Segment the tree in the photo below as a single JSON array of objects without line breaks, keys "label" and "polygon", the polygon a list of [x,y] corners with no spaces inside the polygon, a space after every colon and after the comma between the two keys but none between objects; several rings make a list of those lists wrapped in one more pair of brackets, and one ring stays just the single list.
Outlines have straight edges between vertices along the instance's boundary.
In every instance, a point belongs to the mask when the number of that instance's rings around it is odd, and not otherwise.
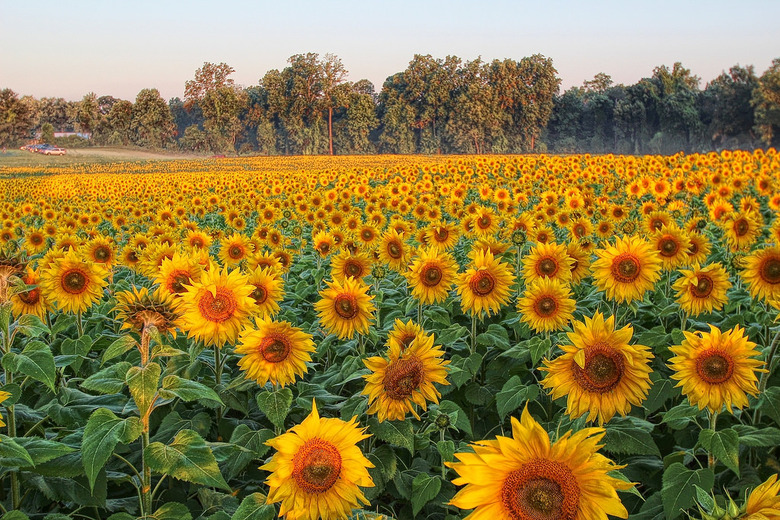
[{"label": "tree", "polygon": [[225,63],[215,64],[208,62],[204,62],[203,66],[196,70],[194,79],[185,82],[185,104],[191,104],[203,99],[208,92],[224,87],[234,87],[234,80],[229,77],[235,70],[230,66]]},{"label": "tree", "polygon": [[29,138],[32,130],[32,119],[33,115],[30,106],[19,99],[18,95],[9,88],[0,90],[0,145],[5,146],[14,145],[24,139]]},{"label": "tree", "polygon": [[139,93],[133,106],[130,128],[133,136],[133,140],[137,145],[155,148],[163,148],[170,143],[175,134],[175,126],[168,105],[161,97],[157,89],[143,89]]},{"label": "tree", "polygon": [[705,94],[712,107],[712,112],[710,124],[710,134],[713,140],[747,135],[751,133],[755,123],[754,110],[750,103],[754,91],[758,86],[758,79],[752,66],[742,67],[735,65],[708,84],[705,90]]},{"label": "tree", "polygon": [[91,135],[94,133],[101,119],[101,115],[97,97],[94,92],[90,92],[83,97],[81,101],[72,106],[70,115],[75,127],[77,131]]},{"label": "tree", "polygon": [[776,58],[760,78],[758,87],[754,89],[751,103],[755,110],[755,128],[764,143],[768,145],[774,145],[780,129],[780,58]]},{"label": "tree", "polygon": [[346,81],[347,72],[339,58],[332,54],[326,54],[324,59],[320,64],[322,71],[322,95],[323,103],[328,111],[329,154],[333,156],[333,111],[335,107],[343,105],[350,90],[338,88]]},{"label": "tree", "polygon": [[112,106],[106,118],[111,133],[108,141],[114,144],[120,144],[126,146],[130,143],[133,118],[133,103],[125,100],[117,100]]},{"label": "tree", "polygon": [[54,127],[55,131],[72,131],[73,127],[69,115],[74,109],[70,107],[76,103],[72,102],[68,102],[63,98],[47,98],[45,97],[40,99],[38,104],[39,120],[40,124],[50,123]]},{"label": "tree", "polygon": [[41,141],[45,143],[52,143],[54,140],[54,130],[53,126],[49,123],[44,123],[41,127]]},{"label": "tree", "polygon": [[611,76],[603,72],[599,72],[594,76],[593,80],[586,80],[583,84],[583,89],[588,92],[604,93],[612,86],[613,82]]}]

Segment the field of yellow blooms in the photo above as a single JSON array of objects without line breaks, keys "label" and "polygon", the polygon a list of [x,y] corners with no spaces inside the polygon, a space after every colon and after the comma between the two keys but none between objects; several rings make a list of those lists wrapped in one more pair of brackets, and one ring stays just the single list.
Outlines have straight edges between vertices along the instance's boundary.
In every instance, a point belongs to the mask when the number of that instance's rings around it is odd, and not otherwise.
[{"label": "field of yellow blooms", "polygon": [[777,372],[780,300],[780,154],[773,149],[673,156],[527,156],[254,158],[0,168],[0,519],[287,520],[417,518],[441,520],[780,519],[780,376]]}]

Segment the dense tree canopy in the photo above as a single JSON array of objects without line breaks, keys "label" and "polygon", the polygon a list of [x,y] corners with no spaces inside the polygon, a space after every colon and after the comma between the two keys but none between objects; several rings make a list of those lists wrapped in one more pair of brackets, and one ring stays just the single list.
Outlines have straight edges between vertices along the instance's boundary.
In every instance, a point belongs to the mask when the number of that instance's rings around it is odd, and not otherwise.
[{"label": "dense tree canopy", "polygon": [[645,78],[632,85],[615,84],[605,72],[563,92],[551,59],[538,54],[520,59],[464,61],[456,56],[415,55],[404,70],[388,76],[378,94],[369,80],[348,81],[348,71],[336,55],[308,53],[291,56],[286,67],[267,71],[255,86],[239,86],[231,77],[235,69],[226,63],[204,63],[185,84],[184,97],[163,101],[156,89],[143,89],[134,102],[88,92],[80,101],[22,96],[8,89],[0,90],[0,140],[5,146],[31,140],[46,126],[48,139],[52,130],[90,133],[93,145],[134,145],[157,148],[172,147],[203,153],[315,154],[418,153],[514,153],[525,152],[658,153],[691,152],[725,148],[748,148],[780,145],[780,58],[759,76],[752,66],[735,65],[702,87],[700,79],[680,63],[658,66]]}]

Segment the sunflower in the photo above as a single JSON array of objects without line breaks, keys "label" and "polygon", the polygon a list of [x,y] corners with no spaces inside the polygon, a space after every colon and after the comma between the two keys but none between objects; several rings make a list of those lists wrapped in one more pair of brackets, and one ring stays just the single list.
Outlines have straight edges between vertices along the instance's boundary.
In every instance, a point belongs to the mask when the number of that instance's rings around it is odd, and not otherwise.
[{"label": "sunflower", "polygon": [[700,233],[689,233],[690,244],[687,253],[688,257],[685,264],[688,265],[701,264],[705,263],[711,249],[710,243],[707,237]]},{"label": "sunflower", "polygon": [[172,258],[163,258],[160,269],[155,281],[164,293],[177,296],[187,291],[185,285],[191,284],[193,280],[199,280],[203,270],[202,266],[191,256],[181,254],[177,251]]},{"label": "sunflower", "polygon": [[346,278],[343,284],[336,280],[327,283],[328,287],[319,293],[321,298],[314,306],[318,313],[319,318],[323,326],[328,332],[337,334],[339,339],[352,338],[355,333],[363,334],[368,332],[375,308],[372,295],[367,294],[369,287],[358,280]]},{"label": "sunflower", "polygon": [[56,260],[46,269],[41,272],[40,288],[45,300],[54,302],[58,310],[66,312],[82,313],[103,297],[103,288],[108,285],[107,281],[108,271],[104,266],[85,261],[72,249]]},{"label": "sunflower", "polygon": [[423,327],[411,320],[404,324],[400,319],[396,319],[392,328],[388,333],[388,337],[387,344],[388,348],[392,348],[396,344],[402,353],[420,333],[424,333]]},{"label": "sunflower", "polygon": [[445,463],[459,474],[453,483],[464,486],[449,503],[459,508],[475,510],[465,519],[554,520],[585,520],[606,519],[608,515],[627,519],[628,513],[615,491],[631,489],[633,484],[611,476],[610,472],[622,468],[598,452],[605,431],[601,428],[585,428],[573,434],[569,431],[552,444],[547,433],[525,408],[519,421],[512,416],[512,438],[500,436],[493,440],[484,440],[470,445],[474,452],[455,453],[459,462]]},{"label": "sunflower", "polygon": [[748,406],[747,394],[758,395],[756,372],[766,372],[761,367],[763,362],[753,358],[760,355],[755,343],[749,341],[739,326],[724,332],[710,324],[710,333],[700,332],[696,333],[684,332],[685,338],[680,345],[672,346],[669,350],[676,355],[669,360],[669,367],[675,372],[669,377],[680,382],[675,386],[682,387],[682,393],[687,396],[690,403],[702,409],[706,407],[713,413],[719,413],[725,404],[730,413],[733,406],[740,408]]},{"label": "sunflower", "polygon": [[25,232],[25,247],[28,253],[32,255],[44,252],[47,247],[47,243],[46,236],[42,229],[30,229]]},{"label": "sunflower", "polygon": [[227,343],[235,343],[241,329],[248,325],[250,315],[256,312],[255,302],[250,296],[254,288],[247,281],[247,277],[236,270],[229,272],[226,267],[220,272],[216,267],[202,272],[200,279],[186,286],[186,292],[181,294],[182,329],[188,331],[188,337],[204,341],[205,345],[213,345],[220,347]]},{"label": "sunflower", "polygon": [[277,451],[269,462],[259,469],[271,472],[265,483],[270,487],[266,503],[282,502],[278,516],[293,520],[335,520],[348,518],[352,510],[369,503],[359,487],[373,487],[374,483],[366,468],[374,467],[355,444],[370,436],[358,424],[355,417],[349,422],[334,418],[320,418],[314,401],[311,414],[300,424],[291,428],[288,432],[265,442]]},{"label": "sunflower", "polygon": [[735,212],[728,215],[719,223],[725,232],[728,245],[732,252],[743,250],[749,250],[756,242],[761,233],[763,224],[760,214],[753,211],[747,211],[743,212]]},{"label": "sunflower", "polygon": [[315,251],[317,251],[321,258],[326,258],[332,251],[334,247],[334,241],[331,234],[321,230],[314,235],[312,239],[312,245]]},{"label": "sunflower", "polygon": [[379,422],[386,420],[404,420],[407,412],[411,412],[419,421],[420,417],[415,410],[413,404],[419,405],[425,411],[429,400],[437,404],[441,395],[433,383],[445,385],[449,384],[446,380],[448,361],[443,360],[444,352],[439,346],[434,346],[434,337],[422,332],[417,334],[406,349],[399,343],[391,343],[388,352],[388,359],[377,357],[365,359],[364,363],[371,373],[364,376],[366,384],[362,394],[368,395],[369,403],[368,414],[376,414]]},{"label": "sunflower", "polygon": [[527,287],[524,295],[518,302],[518,310],[521,314],[521,321],[527,323],[535,332],[546,332],[559,330],[567,325],[575,309],[576,302],[571,297],[571,290],[559,280],[547,278],[541,278]]},{"label": "sunflower", "polygon": [[597,260],[591,266],[596,284],[600,290],[605,290],[608,298],[621,302],[628,302],[643,298],[645,292],[653,288],[654,284],[660,277],[661,261],[657,252],[652,245],[635,236],[618,238],[615,245],[596,251]]},{"label": "sunflower", "polygon": [[663,226],[658,230],[650,235],[649,240],[658,253],[660,257],[663,269],[668,270],[673,270],[682,265],[686,265],[689,257],[688,253],[690,246],[690,240],[686,233],[674,224],[668,224]]},{"label": "sunflower", "polygon": [[726,294],[731,285],[728,274],[720,263],[714,263],[702,268],[695,264],[692,270],[681,270],[681,277],[673,283],[673,288],[676,292],[676,300],[685,313],[690,316],[697,316],[702,313],[721,309],[728,299]]},{"label": "sunflower", "polygon": [[153,278],[157,276],[160,270],[162,264],[165,259],[172,259],[175,254],[178,250],[177,247],[160,243],[152,243],[144,249],[140,256],[139,267],[142,273],[148,277]]},{"label": "sunflower", "polygon": [[181,315],[177,308],[177,303],[173,296],[160,290],[151,293],[144,287],[139,290],[133,287],[130,291],[122,291],[116,294],[117,305],[114,309],[117,313],[116,320],[123,322],[122,329],[129,329],[141,333],[150,326],[154,326],[161,334],[169,333],[174,339]]},{"label": "sunflower", "polygon": [[262,317],[274,317],[280,310],[279,304],[282,300],[284,296],[284,282],[278,272],[269,267],[261,268],[259,267],[249,273],[247,281],[249,285],[253,286],[253,290],[250,294],[256,305],[258,315]]},{"label": "sunflower", "polygon": [[457,227],[455,223],[443,221],[439,221],[431,224],[425,231],[425,240],[428,245],[434,246],[442,250],[449,251],[454,247],[458,240],[459,236]]},{"label": "sunflower", "polygon": [[760,299],[773,300],[780,298],[780,247],[776,246],[755,251],[743,259],[742,279],[748,283],[751,295]]},{"label": "sunflower", "polygon": [[572,267],[574,260],[568,256],[566,246],[561,244],[553,243],[536,244],[525,257],[523,260],[523,273],[526,283],[532,283],[541,278],[555,278],[562,282],[567,283],[572,279]]},{"label": "sunflower", "polygon": [[357,280],[362,280],[371,273],[371,260],[368,255],[362,252],[351,253],[345,250],[335,256],[331,260],[331,274],[332,278],[342,283],[347,277],[351,277]]},{"label": "sunflower", "polygon": [[[43,319],[50,307],[46,299],[42,293],[40,287],[34,287],[27,291],[17,293],[11,296],[12,308],[13,315],[18,316],[27,314],[31,314]],[[38,272],[28,267],[26,273],[21,276],[21,281],[28,286],[35,286],[39,284],[40,277]]]},{"label": "sunflower", "polygon": [[479,250],[475,255],[470,268],[459,276],[456,289],[461,299],[461,307],[464,313],[468,312],[474,316],[478,316],[485,312],[488,316],[496,312],[509,301],[511,285],[516,281],[508,264],[496,260],[491,252],[487,250]]},{"label": "sunflower", "polygon": [[457,277],[457,264],[454,258],[450,253],[441,251],[435,246],[418,249],[418,255],[412,262],[406,275],[407,280],[412,289],[412,296],[421,303],[426,304],[438,303],[446,299]]},{"label": "sunflower", "polygon": [[491,237],[499,230],[499,219],[492,209],[484,207],[480,207],[473,216],[472,225],[472,231],[475,236],[480,237]]},{"label": "sunflower", "polygon": [[247,262],[247,266],[250,270],[254,270],[258,268],[264,268],[269,267],[273,270],[280,273],[284,271],[284,267],[280,259],[275,256],[272,252],[264,252],[262,253],[256,253],[248,258]]},{"label": "sunflower", "polygon": [[[8,392],[4,391],[0,391],[0,404],[1,404],[9,398],[12,394]],[[2,427],[6,426],[5,422],[3,420],[2,414],[0,414],[0,427]]]},{"label": "sunflower", "polygon": [[552,399],[567,396],[567,414],[574,419],[588,412],[588,421],[598,420],[600,425],[608,421],[617,413],[624,416],[630,411],[632,405],[640,405],[647,395],[650,385],[650,362],[652,355],[648,347],[641,345],[629,345],[634,329],[629,325],[619,330],[615,329],[613,315],[605,320],[603,315],[597,312],[592,318],[586,317],[584,322],[573,322],[574,331],[567,334],[571,344],[560,346],[564,353],[552,361],[544,360],[544,365],[540,370],[547,373],[541,384],[551,390]]},{"label": "sunflower", "polygon": [[284,386],[295,382],[296,376],[302,378],[307,371],[306,363],[312,361],[310,353],[315,351],[314,343],[311,335],[285,321],[277,322],[264,318],[257,322],[256,328],[246,328],[241,333],[239,342],[234,352],[242,356],[238,363],[239,368],[246,372],[245,377],[256,381],[262,388],[269,381],[274,385]]},{"label": "sunflower", "polygon": [[89,261],[100,264],[102,264],[109,268],[116,262],[117,256],[115,246],[110,239],[100,237],[92,240],[82,246],[81,251],[82,256]]},{"label": "sunflower", "polygon": [[403,235],[395,229],[389,229],[381,238],[378,250],[379,259],[395,271],[400,272],[407,267],[409,252],[409,248],[406,244]]},{"label": "sunflower", "polygon": [[590,252],[584,248],[582,246],[578,241],[572,241],[567,245],[566,250],[567,255],[572,259],[573,263],[571,269],[571,278],[570,283],[573,285],[577,285],[589,274],[591,265]]},{"label": "sunflower", "polygon": [[207,251],[210,247],[212,243],[212,238],[207,234],[201,231],[195,230],[190,230],[187,234],[184,243],[187,247],[194,249],[203,250]]},{"label": "sunflower", "polygon": [[751,491],[746,500],[744,515],[739,517],[740,520],[780,520],[780,483],[777,479],[778,475],[773,473],[767,480]]},{"label": "sunflower", "polygon": [[229,237],[224,238],[220,243],[219,258],[224,266],[232,267],[240,264],[242,260],[246,259],[253,251],[253,247],[248,237],[239,233],[235,233]]}]

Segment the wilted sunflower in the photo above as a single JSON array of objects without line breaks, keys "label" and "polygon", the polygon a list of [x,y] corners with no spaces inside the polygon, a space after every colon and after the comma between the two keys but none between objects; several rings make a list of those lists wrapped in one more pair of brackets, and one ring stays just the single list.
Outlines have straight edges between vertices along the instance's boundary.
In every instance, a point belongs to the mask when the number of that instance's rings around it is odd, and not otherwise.
[{"label": "wilted sunflower", "polygon": [[669,367],[675,372],[669,377],[680,382],[675,386],[682,387],[682,393],[687,396],[690,403],[702,409],[706,407],[713,413],[719,413],[725,404],[728,412],[732,412],[732,406],[742,408],[748,405],[747,393],[754,396],[758,394],[756,373],[766,371],[760,368],[764,362],[753,358],[760,355],[755,343],[749,341],[739,326],[724,332],[710,324],[710,333],[700,332],[696,333],[684,332],[685,338],[680,345],[670,347],[670,351],[676,355],[669,360]]},{"label": "wilted sunflower", "polygon": [[650,362],[652,355],[648,347],[641,345],[628,345],[634,332],[630,325],[615,331],[613,315],[606,320],[598,311],[592,318],[586,317],[584,322],[573,322],[574,331],[568,334],[571,345],[560,345],[564,353],[552,361],[544,360],[544,366],[539,369],[547,374],[541,384],[551,390],[552,399],[567,396],[567,414],[574,419],[586,413],[588,421],[598,420],[600,425],[608,421],[617,413],[624,416],[630,411],[632,405],[640,405],[647,395],[650,385]]},{"label": "wilted sunflower", "polygon": [[743,280],[749,284],[749,290],[752,296],[760,299],[769,300],[774,300],[780,298],[780,247],[776,246],[755,251],[743,259],[743,269],[741,275]]},{"label": "wilted sunflower", "polygon": [[406,349],[399,343],[391,343],[388,350],[388,359],[378,356],[365,359],[364,363],[371,373],[364,376],[366,384],[362,394],[368,395],[369,403],[368,414],[376,414],[379,422],[386,420],[404,420],[407,412],[411,412],[415,418],[420,419],[412,404],[416,404],[426,411],[428,401],[437,403],[441,395],[433,383],[445,385],[449,384],[446,380],[447,371],[446,366],[450,362],[443,360],[444,351],[438,346],[434,346],[434,337],[423,332],[417,334]]},{"label": "wilted sunflower", "polygon": [[347,278],[342,285],[338,280],[327,282],[328,288],[320,292],[321,299],[313,305],[323,326],[328,332],[337,334],[339,339],[352,338],[355,333],[362,334],[368,332],[375,308],[372,295],[367,294],[369,287],[358,280]]},{"label": "wilted sunflower", "polygon": [[629,302],[642,299],[646,291],[652,289],[655,283],[660,277],[661,261],[658,254],[651,245],[640,238],[634,237],[619,237],[615,245],[595,251],[598,258],[591,266],[596,284],[600,290],[606,291],[607,298],[621,302]]},{"label": "wilted sunflower", "polygon": [[269,381],[274,385],[284,386],[295,382],[296,376],[301,377],[307,372],[306,363],[311,361],[310,353],[315,351],[314,343],[311,335],[285,321],[277,322],[265,318],[258,321],[256,328],[247,328],[242,331],[239,344],[235,347],[235,353],[242,356],[238,363],[239,368],[246,372],[245,377],[256,381],[262,388]]},{"label": "wilted sunflower", "polygon": [[108,271],[104,266],[85,261],[72,249],[62,257],[54,260],[50,266],[42,271],[40,284],[41,290],[46,300],[54,302],[58,310],[69,312],[82,313],[103,297],[103,288],[107,286]]},{"label": "wilted sunflower", "polygon": [[690,240],[686,233],[675,224],[663,225],[659,230],[650,235],[649,239],[658,253],[662,264],[662,268],[666,270],[673,270],[682,265],[687,265],[689,257],[688,253],[690,246]]},{"label": "wilted sunflower", "polygon": [[259,267],[249,273],[247,283],[253,287],[253,291],[249,294],[255,302],[258,315],[262,317],[273,317],[279,312],[280,308],[279,304],[282,300],[284,296],[284,282],[278,272],[269,267],[261,268]]},{"label": "wilted sunflower", "polygon": [[[50,307],[46,299],[42,293],[40,287],[33,287],[30,290],[16,293],[11,296],[12,308],[12,313],[16,316],[20,316],[26,314],[31,314],[43,319]],[[26,273],[21,276],[21,280],[25,285],[32,286],[37,286],[40,282],[40,277],[38,272],[28,267]]]},{"label": "wilted sunflower", "polygon": [[351,253],[345,250],[334,256],[331,260],[331,274],[332,278],[342,283],[347,277],[351,277],[357,280],[363,281],[363,278],[369,275],[371,271],[371,260],[368,255],[362,252]]},{"label": "wilted sunflower", "polygon": [[676,292],[676,300],[685,313],[690,316],[697,316],[702,313],[721,309],[728,299],[726,294],[731,285],[728,274],[720,263],[714,263],[704,267],[694,266],[692,270],[681,270],[681,277],[673,283],[673,288]]},{"label": "wilted sunflower", "polygon": [[500,437],[471,444],[473,452],[455,453],[459,462],[445,463],[460,475],[452,483],[464,486],[449,503],[461,509],[475,509],[466,519],[553,520],[606,520],[607,515],[627,519],[628,513],[615,491],[630,489],[634,485],[609,475],[610,472],[622,468],[598,452],[605,431],[601,428],[585,428],[573,434],[569,430],[553,444],[548,434],[525,408],[519,421],[512,416],[512,437]]},{"label": "wilted sunflower", "polygon": [[187,291],[181,294],[182,329],[188,331],[188,337],[203,341],[207,345],[221,347],[227,343],[234,343],[242,329],[249,324],[250,315],[257,310],[251,295],[254,286],[247,284],[247,277],[236,270],[229,272],[226,267],[220,272],[216,267],[202,273],[200,279],[186,286]]},{"label": "wilted sunflower", "polygon": [[461,307],[464,313],[468,312],[473,316],[479,316],[486,312],[488,316],[499,311],[499,309],[509,301],[511,285],[516,281],[508,264],[496,260],[490,251],[480,249],[475,255],[470,267],[459,276],[457,283],[457,292],[461,299]]},{"label": "wilted sunflower", "polygon": [[427,248],[421,248],[409,267],[406,278],[412,290],[412,296],[424,304],[438,303],[446,299],[457,277],[457,263],[450,253],[442,251],[432,246]]},{"label": "wilted sunflower", "polygon": [[523,259],[523,273],[526,283],[532,283],[541,278],[555,278],[567,284],[572,278],[572,267],[574,260],[568,256],[566,245],[551,243],[536,244]]},{"label": "wilted sunflower", "polygon": [[314,402],[311,414],[300,424],[291,428],[288,432],[266,442],[270,446],[276,450],[270,462],[259,468],[271,472],[265,483],[269,486],[268,503],[281,502],[279,517],[285,516],[289,520],[333,520],[349,518],[352,510],[369,503],[359,487],[373,487],[374,483],[366,468],[375,467],[362,453],[356,444],[369,436],[364,429],[359,427],[355,418],[348,422],[335,418],[320,418]]},{"label": "wilted sunflower", "polygon": [[751,491],[746,500],[744,515],[739,517],[740,520],[780,520],[780,485],[780,481],[777,480],[778,474],[773,474],[768,479]]},{"label": "wilted sunflower", "polygon": [[518,302],[518,310],[521,314],[521,321],[527,323],[535,332],[546,332],[559,330],[565,327],[571,318],[576,306],[575,300],[571,298],[572,294],[568,286],[556,279],[542,278],[527,286],[523,296]]},{"label": "wilted sunflower", "polygon": [[122,329],[131,329],[141,334],[145,328],[153,326],[162,334],[170,334],[175,339],[181,313],[177,310],[177,303],[172,296],[161,291],[150,292],[144,286],[140,290],[133,287],[130,291],[123,291],[116,294],[117,305],[114,309],[117,313],[116,320],[123,322]]},{"label": "wilted sunflower", "polygon": [[203,270],[202,266],[191,256],[181,254],[177,251],[172,258],[164,258],[155,281],[163,292],[175,296],[180,295],[186,291],[186,285],[192,284],[192,280],[199,280]]}]

